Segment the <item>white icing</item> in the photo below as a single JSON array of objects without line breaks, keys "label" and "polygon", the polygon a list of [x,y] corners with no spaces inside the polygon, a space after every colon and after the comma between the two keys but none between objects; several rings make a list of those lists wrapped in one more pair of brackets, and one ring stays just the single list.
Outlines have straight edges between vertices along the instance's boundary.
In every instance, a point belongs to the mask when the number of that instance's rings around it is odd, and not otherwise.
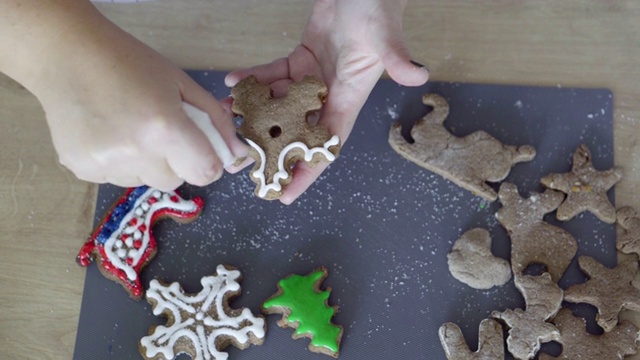
[{"label": "white icing", "polygon": [[288,178],[289,175],[285,168],[285,158],[287,153],[293,149],[298,148],[304,150],[304,161],[308,162],[311,161],[316,153],[320,153],[325,157],[327,161],[331,162],[335,160],[335,155],[328,150],[332,146],[338,145],[340,142],[339,136],[335,135],[325,143],[323,147],[316,147],[309,149],[306,144],[299,142],[294,142],[286,146],[279,155],[278,160],[278,171],[273,175],[273,179],[271,183],[267,184],[264,172],[266,165],[266,156],[264,150],[254,142],[249,139],[245,140],[257,151],[260,157],[260,167],[252,175],[260,180],[260,186],[258,193],[258,197],[265,197],[269,190],[279,192],[282,188],[280,180]]},{"label": "white icing", "polygon": [[235,160],[228,146],[216,128],[214,127],[208,114],[197,108],[187,103],[183,103],[183,108],[186,114],[205,135],[209,141],[220,160],[222,161],[225,168],[233,164]]},{"label": "white icing", "polygon": [[217,350],[215,343],[218,337],[223,336],[233,337],[237,343],[246,344],[250,339],[250,332],[257,338],[261,339],[265,337],[264,324],[264,319],[253,316],[249,309],[244,309],[240,316],[234,318],[227,315],[224,308],[224,300],[226,292],[237,292],[240,287],[236,280],[240,277],[240,272],[236,270],[228,270],[222,265],[218,265],[216,276],[206,276],[201,279],[203,290],[197,294],[187,295],[182,292],[179,283],[174,283],[165,286],[156,280],[152,280],[146,294],[148,299],[153,299],[156,303],[153,309],[154,315],[159,316],[163,314],[170,315],[174,318],[174,322],[170,327],[162,326],[157,326],[151,335],[143,337],[140,342],[146,351],[145,356],[151,358],[155,357],[160,354],[169,359],[174,358],[174,346],[179,339],[186,338],[192,343],[196,353],[193,360],[226,360],[229,354]]},{"label": "white icing", "polygon": [[[152,197],[159,200],[150,205],[148,212],[144,213],[142,217],[135,216],[135,211],[128,212],[123,218],[118,229],[112,233],[110,237],[105,241],[104,246],[105,252],[108,260],[117,268],[124,271],[130,281],[135,281],[138,276],[135,269],[149,245],[150,240],[151,222],[154,212],[163,209],[167,208],[187,213],[196,211],[198,207],[196,203],[192,201],[183,199],[174,192],[163,193],[150,187],[144,194],[137,199],[132,209],[138,208],[142,203],[146,203]],[[140,251],[130,251],[127,258],[131,258],[131,265],[127,264],[127,259],[122,257],[116,245],[118,241],[122,242],[121,235],[129,235],[133,233],[136,240],[141,240]],[[134,245],[131,235],[124,240],[125,245],[130,248]],[[179,202],[174,202],[170,200],[171,195],[179,198]],[[128,225],[134,218],[138,220],[135,226]],[[146,227],[146,231],[142,232],[137,229],[144,224]]]}]

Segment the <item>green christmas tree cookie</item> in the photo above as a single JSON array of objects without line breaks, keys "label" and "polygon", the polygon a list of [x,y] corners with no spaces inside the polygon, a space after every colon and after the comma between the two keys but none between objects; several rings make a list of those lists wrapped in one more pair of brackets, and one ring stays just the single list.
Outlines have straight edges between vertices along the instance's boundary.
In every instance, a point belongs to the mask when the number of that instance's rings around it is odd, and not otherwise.
[{"label": "green christmas tree cookie", "polygon": [[278,286],[278,292],[264,302],[262,309],[265,314],[283,314],[283,318],[277,324],[284,328],[290,327],[296,329],[292,337],[296,339],[303,337],[312,338],[308,350],[324,354],[337,358],[339,353],[339,346],[343,331],[342,327],[332,323],[332,318],[338,308],[327,305],[330,294],[330,287],[325,291],[320,291],[320,286],[328,274],[326,268],[321,267],[306,276],[291,275],[279,281]]}]

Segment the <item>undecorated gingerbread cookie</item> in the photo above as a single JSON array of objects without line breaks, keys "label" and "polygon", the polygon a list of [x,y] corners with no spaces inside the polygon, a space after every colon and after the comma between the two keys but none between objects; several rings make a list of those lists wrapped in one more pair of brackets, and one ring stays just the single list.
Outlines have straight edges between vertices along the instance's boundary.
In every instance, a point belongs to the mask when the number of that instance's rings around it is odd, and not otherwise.
[{"label": "undecorated gingerbread cookie", "polygon": [[484,131],[478,131],[461,138],[454,136],[442,125],[449,113],[449,105],[444,98],[436,94],[424,94],[423,99],[423,104],[433,107],[432,111],[416,122],[411,130],[413,143],[406,141],[401,132],[401,126],[398,122],[391,127],[389,135],[389,143],[394,150],[408,160],[439,175],[472,192],[490,201],[496,200],[497,194],[486,182],[496,183],[504,180],[508,175],[513,165],[517,163],[532,160],[536,154],[535,149],[530,146],[517,146],[504,145]]},{"label": "undecorated gingerbread cookie", "polygon": [[507,283],[511,277],[511,270],[509,262],[501,258],[494,256],[491,252],[491,237],[487,230],[480,228],[475,228],[464,233],[454,244],[452,251],[448,256],[448,264],[451,274],[458,280],[476,289],[487,289]]},{"label": "undecorated gingerbread cookie", "polygon": [[599,310],[596,319],[597,323],[607,332],[611,331],[618,322],[618,315],[622,309],[629,309],[635,311],[640,311],[640,291],[632,283],[638,272],[638,260],[636,255],[622,257],[615,268],[611,269],[606,267],[593,258],[586,256],[579,257],[578,265],[589,278],[585,283],[574,285],[566,289],[564,297],[565,301],[576,303],[586,303],[594,306]]},{"label": "undecorated gingerbread cookie", "polygon": [[617,239],[617,249],[626,254],[636,253],[640,257],[640,215],[631,207],[627,206],[619,209],[616,214],[617,222],[623,230],[621,235]]},{"label": "undecorated gingerbread cookie", "polygon": [[156,242],[151,230],[155,222],[163,218],[169,217],[179,222],[186,223],[194,220],[200,213],[203,207],[203,202],[201,198],[186,200],[174,191],[164,192],[145,186],[129,189],[120,197],[98,225],[91,236],[80,251],[77,258],[80,265],[87,266],[95,259],[101,272],[104,276],[121,284],[134,299],[138,300],[142,298],[144,291],[140,281],[140,272],[155,256],[157,249]]},{"label": "undecorated gingerbread cookie", "polygon": [[556,214],[558,220],[567,221],[583,211],[590,211],[603,222],[610,223],[616,223],[616,211],[607,196],[607,192],[622,178],[622,170],[617,167],[604,171],[599,171],[594,168],[590,151],[586,145],[582,144],[576,150],[573,156],[573,163],[571,171],[567,173],[547,175],[541,180],[542,184],[549,188],[561,191],[567,195],[566,199],[559,207]]},{"label": "undecorated gingerbread cookie", "polygon": [[587,332],[586,327],[586,321],[582,318],[574,316],[569,309],[563,307],[552,321],[560,331],[562,348],[561,356],[555,357],[542,353],[538,359],[545,360],[560,359],[564,360],[585,359],[601,360],[608,359],[617,359],[622,360],[628,355],[636,354],[637,350],[638,327],[627,321],[623,321],[620,323],[609,332],[601,335],[593,335]]},{"label": "undecorated gingerbread cookie", "polygon": [[308,350],[337,358],[339,354],[339,348],[343,330],[342,326],[333,324],[332,319],[338,308],[327,305],[331,289],[327,287],[325,291],[320,290],[321,284],[328,275],[326,268],[321,267],[306,276],[296,275],[291,275],[278,282],[278,291],[263,303],[262,309],[265,314],[281,314],[282,318],[277,324],[284,328],[290,327],[295,329],[292,338],[297,339],[303,337],[311,338]]},{"label": "undecorated gingerbread cookie", "polygon": [[515,358],[524,360],[533,358],[540,348],[541,343],[560,340],[559,330],[552,324],[547,321],[557,314],[560,308],[563,296],[563,292],[552,279],[549,273],[545,273],[539,276],[521,275],[514,275],[515,285],[523,295],[526,305],[525,310],[519,309],[512,310],[508,309],[503,312],[492,311],[492,317],[505,323],[509,329],[509,335],[507,339],[507,346],[509,351]]},{"label": "undecorated gingerbread cookie", "polygon": [[439,330],[439,338],[448,360],[494,360],[505,359],[503,332],[502,328],[498,322],[492,319],[485,319],[480,322],[478,338],[479,338],[477,351],[472,352],[467,345],[460,329],[455,323],[446,323],[441,326]]},{"label": "undecorated gingerbread cookie", "polygon": [[541,264],[546,266],[547,270],[556,282],[560,279],[572,260],[577,250],[577,243],[574,237],[564,229],[550,224],[542,220],[544,215],[555,210],[562,201],[564,197],[562,193],[548,189],[543,193],[534,193],[528,198],[522,198],[519,194],[516,185],[506,182],[501,185],[499,192],[499,199],[503,206],[496,214],[497,221],[507,230],[512,242],[511,253],[511,264],[514,274],[521,274],[530,264]]},{"label": "undecorated gingerbread cookie", "polygon": [[231,93],[233,98],[232,111],[244,119],[239,131],[251,145],[250,155],[256,161],[251,173],[251,178],[257,185],[255,192],[259,197],[270,200],[279,198],[283,190],[292,180],[292,168],[299,160],[314,165],[321,161],[331,162],[337,157],[340,147],[340,140],[338,136],[329,134],[328,130],[320,125],[310,125],[307,119],[308,114],[321,109],[328,90],[319,79],[307,75],[299,82],[291,84],[285,97],[273,98],[269,85],[260,84],[254,76],[249,76],[234,86]]},{"label": "undecorated gingerbread cookie", "polygon": [[149,331],[149,335],[142,338],[139,343],[139,349],[144,359],[163,360],[173,359],[181,353],[189,354],[193,360],[226,360],[229,355],[221,350],[230,345],[243,349],[252,344],[259,345],[263,343],[267,325],[261,316],[254,316],[248,308],[232,309],[227,303],[234,297],[240,294],[241,273],[229,266],[219,265],[214,275],[201,278],[202,290],[196,294],[185,294],[179,283],[166,284],[157,280],[152,280],[145,297],[152,306],[154,315],[167,317],[166,325],[152,326]]}]

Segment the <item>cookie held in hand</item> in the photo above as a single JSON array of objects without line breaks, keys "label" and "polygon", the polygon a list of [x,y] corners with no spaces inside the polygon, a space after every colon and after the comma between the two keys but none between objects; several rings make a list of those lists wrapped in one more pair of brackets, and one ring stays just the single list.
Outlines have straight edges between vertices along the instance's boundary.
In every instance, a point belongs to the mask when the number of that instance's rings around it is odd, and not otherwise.
[{"label": "cookie held in hand", "polygon": [[292,169],[297,162],[303,161],[312,166],[322,161],[333,162],[340,151],[340,140],[338,136],[329,134],[328,130],[322,126],[309,124],[307,117],[310,113],[320,110],[327,95],[327,87],[317,78],[307,75],[299,82],[290,84],[286,97],[273,98],[269,85],[260,84],[254,76],[250,76],[235,84],[231,93],[233,100],[232,111],[243,117],[243,122],[238,130],[251,145],[250,156],[256,160],[250,176],[257,185],[255,192],[259,197],[269,200],[280,198],[283,190],[292,180]]}]

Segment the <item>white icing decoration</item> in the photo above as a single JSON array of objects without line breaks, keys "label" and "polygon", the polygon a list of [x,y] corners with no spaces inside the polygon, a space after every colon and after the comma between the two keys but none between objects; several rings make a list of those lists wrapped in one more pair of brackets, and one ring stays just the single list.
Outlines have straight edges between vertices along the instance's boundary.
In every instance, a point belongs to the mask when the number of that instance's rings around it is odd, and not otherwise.
[{"label": "white icing decoration", "polygon": [[117,256],[122,259],[123,259],[127,257],[127,250],[123,249],[118,249],[116,252]]},{"label": "white icing decoration", "polygon": [[294,148],[301,148],[304,152],[304,161],[308,162],[311,161],[316,153],[320,153],[325,157],[327,161],[331,162],[335,160],[335,155],[328,150],[332,146],[338,145],[340,142],[339,136],[335,135],[325,143],[323,147],[316,147],[309,149],[306,144],[299,142],[294,142],[286,146],[279,155],[278,160],[278,172],[274,173],[272,183],[267,184],[264,172],[266,165],[266,156],[264,150],[254,142],[249,139],[245,140],[257,151],[260,157],[260,168],[254,172],[253,176],[260,179],[260,186],[258,193],[258,197],[265,197],[270,189],[279,192],[282,188],[280,180],[288,178],[289,174],[286,170],[284,165],[286,154]]},{"label": "white icing decoration", "polygon": [[232,337],[238,344],[246,344],[250,339],[250,332],[256,338],[261,339],[265,337],[264,324],[264,319],[253,316],[250,310],[245,308],[239,317],[232,318],[227,315],[224,308],[224,300],[226,292],[237,292],[241,286],[235,281],[240,277],[240,272],[236,270],[228,270],[222,265],[217,265],[217,276],[206,276],[201,279],[203,290],[197,294],[190,296],[183,293],[178,283],[173,283],[165,286],[156,280],[152,280],[146,294],[148,299],[153,299],[156,303],[153,308],[154,315],[169,314],[174,317],[174,323],[169,327],[158,325],[152,334],[141,339],[140,343],[146,350],[145,356],[151,358],[161,354],[169,360],[175,357],[174,346],[178,340],[187,338],[192,344],[196,352],[194,360],[226,360],[229,354],[217,350],[215,343],[219,336]]},{"label": "white icing decoration", "polygon": [[143,208],[138,208],[135,210],[135,214],[138,216],[142,216],[144,212],[142,209]]},{"label": "white icing decoration", "polygon": [[142,210],[146,212],[147,211],[149,210],[150,206],[151,205],[147,202],[143,202],[141,205]]},{"label": "white icing decoration", "polygon": [[[180,212],[188,213],[196,211],[199,208],[195,202],[178,197],[179,201],[175,203],[168,198],[177,194],[175,192],[163,193],[150,187],[143,195],[138,198],[132,208],[135,209],[145,202],[151,197],[156,197],[158,201],[150,205],[150,209],[141,217],[136,216],[133,211],[126,214],[123,218],[118,229],[112,233],[110,237],[104,242],[104,249],[108,260],[117,268],[124,271],[130,281],[134,281],[138,278],[135,267],[140,261],[149,244],[152,218],[155,211],[166,208],[173,209]],[[128,254],[132,261],[131,265],[127,264],[118,253],[114,246],[123,234],[131,234],[134,230],[139,232],[138,227],[143,224],[146,225],[146,231],[140,232],[141,250]],[[129,247],[133,247],[133,240],[129,236],[124,242]],[[137,221],[136,226],[129,226],[129,222],[136,217]]]},{"label": "white icing decoration", "polygon": [[[138,240],[142,238],[142,232],[140,230],[136,230],[133,235],[133,238],[136,240]],[[129,240],[131,239],[127,239],[127,241]]]},{"label": "white icing decoration", "polygon": [[122,248],[123,244],[122,240],[117,240],[115,243],[116,248]]}]

